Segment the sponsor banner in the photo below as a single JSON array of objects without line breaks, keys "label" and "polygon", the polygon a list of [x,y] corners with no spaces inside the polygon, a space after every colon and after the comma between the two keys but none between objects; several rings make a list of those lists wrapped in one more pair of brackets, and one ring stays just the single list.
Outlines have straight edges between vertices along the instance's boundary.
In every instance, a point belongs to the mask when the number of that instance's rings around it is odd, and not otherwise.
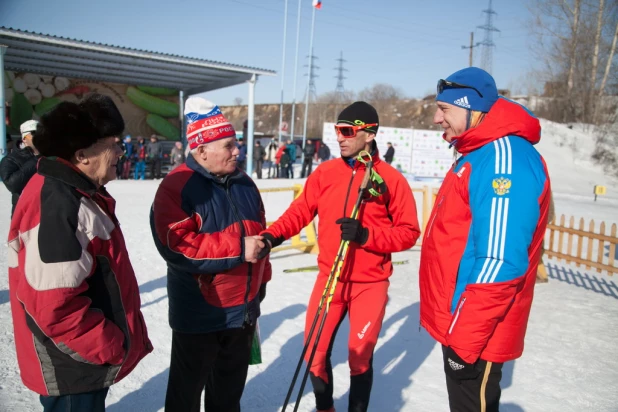
[{"label": "sponsor banner", "polygon": [[448,147],[450,145],[442,137],[442,131],[418,130],[414,130],[413,150],[430,151],[434,152],[434,156],[438,158],[446,158],[451,159],[453,156],[453,150]]},{"label": "sponsor banner", "polygon": [[453,157],[447,158],[439,158],[435,156],[435,151],[431,150],[427,151],[415,150],[412,159],[411,174],[420,177],[427,177],[444,178],[444,177],[450,168],[453,162]]}]

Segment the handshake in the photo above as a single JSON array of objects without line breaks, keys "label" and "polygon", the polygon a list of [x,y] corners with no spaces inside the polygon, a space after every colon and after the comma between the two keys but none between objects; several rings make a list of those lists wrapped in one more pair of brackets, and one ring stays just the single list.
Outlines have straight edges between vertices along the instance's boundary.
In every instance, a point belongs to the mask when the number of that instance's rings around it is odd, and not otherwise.
[{"label": "handshake", "polygon": [[246,262],[251,263],[255,263],[268,255],[273,247],[279,246],[284,240],[275,239],[270,233],[265,233],[262,235],[248,236],[244,238],[244,242],[245,252],[244,257]]},{"label": "handshake", "polygon": [[[244,237],[245,253],[245,261],[249,263],[255,263],[269,254],[272,248],[279,246],[283,242],[284,238],[274,238],[270,233],[266,232],[262,235],[250,236]],[[340,225],[341,235],[341,239],[347,241],[355,242],[361,245],[365,244],[368,240],[369,232],[367,228],[363,227],[359,220],[350,218],[340,218],[334,223]]]}]

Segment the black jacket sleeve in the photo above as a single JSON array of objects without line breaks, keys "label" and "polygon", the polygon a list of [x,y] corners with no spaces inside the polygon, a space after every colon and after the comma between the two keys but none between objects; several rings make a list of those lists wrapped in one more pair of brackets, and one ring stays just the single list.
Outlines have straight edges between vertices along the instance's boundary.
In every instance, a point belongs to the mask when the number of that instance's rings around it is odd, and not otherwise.
[{"label": "black jacket sleeve", "polygon": [[12,152],[0,161],[0,177],[9,191],[14,194],[21,194],[21,193],[32,176],[36,173],[37,159],[30,149],[20,149],[22,150]]}]

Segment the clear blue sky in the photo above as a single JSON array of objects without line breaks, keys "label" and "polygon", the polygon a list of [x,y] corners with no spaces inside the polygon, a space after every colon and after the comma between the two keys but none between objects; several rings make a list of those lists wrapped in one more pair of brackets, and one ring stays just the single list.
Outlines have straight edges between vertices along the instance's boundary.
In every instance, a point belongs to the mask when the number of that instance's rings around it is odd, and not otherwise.
[{"label": "clear blue sky", "polygon": [[[91,41],[276,70],[277,77],[260,77],[256,89],[256,103],[278,103],[280,96],[284,9],[284,0],[148,0],[116,0],[94,1],[72,0],[0,0],[0,26]],[[336,89],[336,59],[343,50],[346,72],[345,88],[357,92],[376,83],[387,83],[399,88],[409,97],[421,97],[435,90],[436,80],[468,65],[468,52],[460,47],[469,43],[469,32],[475,31],[475,41],[482,40],[483,32],[475,27],[484,23],[488,0],[380,0],[323,0],[323,8],[317,11],[314,50],[319,68],[316,86],[318,94]],[[534,62],[528,50],[528,14],[523,1],[493,0],[497,14],[494,24],[502,32],[494,34],[493,74],[500,88],[513,88],[520,92],[526,75]],[[302,0],[301,30],[296,99],[302,101],[306,87],[305,66],[309,49],[312,0]],[[292,98],[296,28],[298,0],[289,0],[287,48],[285,74],[285,100],[289,102]],[[243,85],[208,93],[207,97],[221,105],[232,104],[236,96],[247,102],[248,87]],[[481,48],[475,50],[475,64],[480,66]]]}]

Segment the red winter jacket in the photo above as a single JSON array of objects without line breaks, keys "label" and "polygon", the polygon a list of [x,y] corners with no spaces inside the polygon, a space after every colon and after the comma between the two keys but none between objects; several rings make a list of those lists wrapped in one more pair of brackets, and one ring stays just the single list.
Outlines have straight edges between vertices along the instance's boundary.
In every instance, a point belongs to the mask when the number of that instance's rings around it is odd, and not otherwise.
[{"label": "red winter jacket", "polygon": [[152,348],[140,309],[139,289],[118,222],[114,213],[115,201],[103,188],[98,189],[82,174],[66,161],[40,158],[38,170],[23,191],[12,219],[9,234],[9,287],[17,356],[22,380],[28,388],[42,395],[57,396],[95,391],[109,386],[125,377]]},{"label": "red winter jacket", "polygon": [[522,354],[527,323],[532,301],[540,250],[544,237],[548,215],[550,184],[544,161],[533,146],[540,140],[540,123],[526,109],[501,97],[494,105],[481,124],[456,138],[455,145],[462,156],[448,173],[440,189],[424,236],[420,268],[421,322],[431,335],[443,345],[450,346],[467,362],[473,363],[479,358],[494,362],[504,362],[518,358]]},{"label": "red winter jacket", "polygon": [[[375,282],[385,280],[392,274],[391,253],[409,249],[414,245],[420,234],[415,203],[411,188],[402,174],[386,163],[381,161],[376,153],[374,157],[374,168],[383,178],[388,189],[381,197],[372,197],[362,203],[358,219],[369,231],[367,242],[361,246],[351,241],[340,280],[342,282]],[[356,201],[359,188],[365,172],[365,166],[357,160],[352,168],[342,157],[322,163],[308,178],[303,191],[282,216],[265,231],[275,238],[287,239],[298,233],[318,215],[319,277],[329,275],[341,241],[341,233],[340,226],[334,222],[342,217],[349,217]]]}]

